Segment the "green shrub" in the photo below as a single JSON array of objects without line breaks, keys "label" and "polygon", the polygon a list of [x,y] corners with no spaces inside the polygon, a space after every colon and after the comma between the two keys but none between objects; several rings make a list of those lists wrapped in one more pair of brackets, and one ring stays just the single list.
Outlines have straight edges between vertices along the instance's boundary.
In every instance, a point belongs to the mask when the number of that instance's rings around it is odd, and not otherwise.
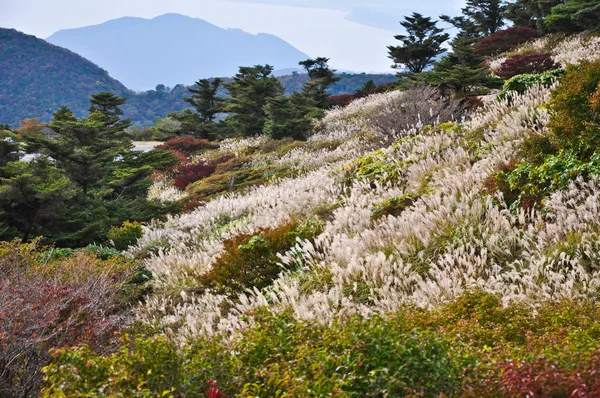
[{"label": "green shrub", "polygon": [[256,288],[261,289],[270,285],[284,269],[279,264],[281,260],[276,254],[283,254],[294,246],[297,238],[306,239],[311,239],[317,236],[321,231],[321,224],[313,222],[309,222],[302,224],[293,221],[274,228],[261,229],[254,234],[241,234],[224,241],[224,251],[214,263],[211,270],[200,277],[200,283],[202,287],[212,289],[220,293],[234,296],[247,289]]},{"label": "green shrub", "polygon": [[126,250],[129,246],[133,245],[142,237],[143,233],[141,225],[139,222],[135,222],[125,221],[121,227],[112,227],[109,231],[107,237],[109,241],[111,241],[116,250],[123,251],[121,250]]},{"label": "green shrub", "polygon": [[285,315],[258,314],[259,325],[245,331],[230,344],[218,338],[201,339],[180,349],[164,338],[139,339],[125,342],[117,353],[104,357],[96,355],[86,348],[56,351],[54,363],[45,369],[47,386],[45,396],[122,396],[131,390],[142,396],[203,396],[210,386],[216,386],[220,393],[229,396],[257,396],[272,397],[295,396],[317,397],[322,396],[378,397],[385,396],[435,396],[452,393],[457,387],[463,360],[456,361],[446,340],[426,331],[403,330],[401,318],[386,319],[378,317],[367,319],[356,317],[327,326],[312,323],[298,322]]},{"label": "green shrub", "polygon": [[596,152],[600,144],[600,61],[592,63],[586,62],[568,67],[561,81],[561,85],[553,92],[549,106],[551,110],[551,117],[549,125],[550,133],[546,135],[532,135],[525,139],[519,154],[523,161],[511,160],[510,164],[502,165],[484,182],[485,189],[489,194],[498,191],[503,192],[505,201],[513,207],[541,208],[543,199],[553,192],[565,188],[570,182],[578,177],[589,178],[600,173],[600,155]]},{"label": "green shrub", "polygon": [[385,217],[390,215],[394,216],[398,216],[415,202],[416,196],[411,194],[407,194],[399,197],[393,197],[374,207],[371,213],[371,220],[378,220]]},{"label": "green shrub", "polygon": [[527,90],[537,85],[548,87],[555,83],[565,73],[564,69],[560,68],[538,74],[523,74],[515,76],[505,82],[502,90],[498,95],[499,99],[503,100],[516,93],[521,94],[525,93]]},{"label": "green shrub", "polygon": [[550,104],[552,111],[551,119],[549,125],[552,132],[551,139],[556,148],[576,153],[580,159],[584,161],[590,158],[597,150],[600,145],[600,61],[591,62],[585,61],[577,65],[569,66],[559,86],[553,94]]},{"label": "green shrub", "polygon": [[[288,313],[275,315],[262,308],[253,312],[255,324],[230,339],[217,336],[194,339],[180,347],[164,337],[123,339],[121,348],[114,354],[101,356],[84,347],[55,351],[53,363],[45,369],[46,396],[124,396],[133,391],[140,396],[205,396],[210,389],[216,396],[305,397],[339,396],[344,397],[382,397],[386,396],[439,397],[521,396],[508,388],[540,388],[537,396],[572,396],[577,391],[597,391],[598,341],[600,334],[600,305],[591,301],[566,299],[547,303],[535,310],[518,304],[503,305],[498,296],[480,291],[465,293],[447,304],[431,309],[422,309],[406,306],[395,313],[367,318],[356,316],[343,317],[325,325],[316,322],[298,321]],[[551,375],[566,387],[562,392],[553,395]]]},{"label": "green shrub", "polygon": [[357,180],[364,179],[372,183],[378,182],[397,181],[399,177],[399,165],[394,162],[381,150],[378,150],[354,160],[343,167],[342,172],[343,172],[342,183],[346,184],[350,184]]}]

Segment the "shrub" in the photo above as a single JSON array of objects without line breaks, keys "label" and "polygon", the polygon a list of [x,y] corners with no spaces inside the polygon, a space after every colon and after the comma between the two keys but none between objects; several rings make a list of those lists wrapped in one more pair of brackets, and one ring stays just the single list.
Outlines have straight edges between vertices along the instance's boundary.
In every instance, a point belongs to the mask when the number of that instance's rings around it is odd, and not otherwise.
[{"label": "shrub", "polygon": [[120,327],[128,298],[123,295],[123,289],[133,275],[135,264],[123,259],[99,260],[96,255],[85,250],[52,262],[45,251],[38,250],[37,241],[29,244],[15,242],[0,242],[0,342],[0,397],[35,396],[39,390],[41,381],[41,368],[50,361],[48,350],[53,347],[64,347],[86,343],[101,352],[113,344],[113,333]]},{"label": "shrub", "polygon": [[236,295],[247,289],[256,288],[261,289],[271,284],[284,269],[280,264],[280,260],[277,254],[283,254],[294,246],[297,238],[306,239],[311,239],[320,233],[320,225],[312,222],[301,224],[290,222],[275,228],[262,229],[253,234],[241,234],[224,241],[224,251],[214,263],[211,270],[200,277],[200,282],[203,287],[212,289],[221,294]]},{"label": "shrub", "polygon": [[561,68],[552,70],[539,74],[525,74],[514,76],[505,82],[502,91],[498,95],[498,99],[503,100],[516,93],[522,94],[532,87],[540,85],[546,87],[550,87],[564,75],[565,71]]},{"label": "shrub", "polygon": [[178,166],[173,170],[174,178],[173,184],[176,188],[185,189],[188,185],[212,175],[215,171],[216,167],[213,165],[200,161],[201,162],[184,164]]},{"label": "shrub", "polygon": [[517,75],[526,74],[539,74],[551,70],[557,69],[561,67],[561,65],[555,62],[550,53],[532,53],[528,54],[517,54],[507,59],[501,66],[499,70],[496,74],[501,77],[506,78],[510,78]]},{"label": "shrub", "polygon": [[196,154],[204,150],[211,149],[215,149],[219,147],[218,145],[205,139],[201,139],[190,136],[181,136],[170,139],[163,144],[155,147],[161,149],[165,149],[179,152],[189,157],[191,155]]},{"label": "shrub", "polygon": [[377,316],[367,319],[357,316],[328,325],[299,322],[284,314],[272,315],[261,310],[257,316],[260,324],[244,331],[230,343],[221,338],[203,339],[181,348],[163,338],[141,339],[125,343],[118,353],[105,357],[97,356],[85,347],[73,350],[61,350],[55,353],[55,363],[46,368],[46,396],[117,396],[126,391],[135,391],[141,396],[205,396],[209,391],[217,396],[283,397],[338,396],[374,397],[389,396],[440,396],[456,392],[462,363],[455,360],[446,340],[426,331],[416,330],[404,330],[402,318],[385,319]]},{"label": "shrub", "polygon": [[561,85],[554,91],[550,104],[552,113],[549,125],[551,132],[551,141],[559,149],[577,153],[580,160],[587,160],[595,153],[600,144],[600,60],[593,62],[585,61],[577,65],[569,66],[564,77],[561,81]]},{"label": "shrub", "polygon": [[600,396],[600,379],[597,374],[600,367],[600,351],[580,359],[577,368],[570,369],[561,366],[556,362],[541,358],[530,362],[517,360],[499,363],[496,370],[501,374],[493,381],[488,381],[488,393],[497,394],[503,396],[522,396],[526,392],[528,397],[593,397]]},{"label": "shrub", "polygon": [[124,392],[135,391],[144,396],[203,396],[209,391],[230,396],[340,396],[363,397],[401,396],[422,397],[458,396],[471,397],[494,396],[570,397],[597,396],[600,388],[598,373],[600,357],[597,342],[600,335],[600,306],[592,301],[568,300],[549,302],[535,310],[516,304],[504,305],[499,296],[474,290],[434,309],[419,309],[407,305],[392,314],[367,318],[359,316],[343,316],[326,325],[312,321],[298,321],[287,312],[274,315],[261,307],[253,311],[254,323],[231,339],[219,336],[198,338],[181,347],[163,337],[125,340],[117,353],[106,356],[97,355],[85,347],[55,352],[55,362],[45,369],[48,396],[118,396]]},{"label": "shrub", "polygon": [[356,99],[360,97],[354,94],[339,94],[341,95],[329,96],[328,99],[329,103],[333,106],[346,106]]},{"label": "shrub", "polygon": [[374,207],[371,213],[371,220],[378,220],[389,215],[394,216],[399,216],[403,211],[412,206],[416,199],[415,195],[408,194],[403,196],[397,197],[393,197],[378,205]]},{"label": "shrub", "polygon": [[121,227],[112,227],[109,231],[107,237],[109,241],[111,241],[116,250],[122,251],[127,249],[129,246],[133,245],[142,237],[143,233],[141,225],[139,222],[135,222],[125,221]]},{"label": "shrub", "polygon": [[533,28],[522,26],[516,26],[507,29],[498,31],[485,38],[481,39],[476,45],[476,50],[480,55],[487,56],[497,55],[511,50],[524,43],[540,37],[540,34]]},{"label": "shrub", "polygon": [[400,133],[416,126],[436,125],[457,119],[463,113],[463,106],[458,100],[443,98],[439,90],[431,86],[420,85],[412,88],[395,97],[386,97],[383,104],[378,110],[367,116],[367,120],[374,130],[386,139],[396,138]]},{"label": "shrub", "polygon": [[394,159],[390,159],[386,153],[380,149],[352,161],[342,168],[342,175],[341,182],[346,185],[350,185],[358,180],[365,180],[372,184],[376,183],[393,182],[397,182],[400,178],[403,167],[406,163],[396,163]]}]

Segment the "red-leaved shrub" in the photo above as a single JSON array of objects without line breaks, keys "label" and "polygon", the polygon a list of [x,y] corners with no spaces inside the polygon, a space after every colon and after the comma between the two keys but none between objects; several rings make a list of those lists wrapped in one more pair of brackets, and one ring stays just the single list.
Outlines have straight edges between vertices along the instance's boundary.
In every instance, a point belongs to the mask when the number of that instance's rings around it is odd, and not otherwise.
[{"label": "red-leaved shrub", "polygon": [[214,173],[215,170],[215,166],[204,162],[200,162],[196,163],[190,163],[177,166],[174,170],[174,180],[173,185],[177,188],[184,189],[190,184],[207,177]]},{"label": "red-leaved shrub", "polygon": [[190,136],[181,136],[170,139],[163,144],[155,147],[161,149],[165,149],[179,152],[186,156],[190,156],[191,155],[207,149],[214,149],[218,148],[218,144],[209,141],[205,139],[201,139]]},{"label": "red-leaved shrub", "polygon": [[538,74],[550,70],[556,69],[561,67],[561,65],[553,60],[551,53],[542,53],[518,54],[507,59],[501,66],[499,70],[496,74],[500,77],[508,79],[514,76],[522,74]]},{"label": "red-leaved shrub", "polygon": [[87,343],[101,352],[114,342],[114,333],[122,324],[122,315],[126,308],[122,289],[133,274],[133,263],[119,259],[101,261],[91,252],[79,252],[70,257],[52,261],[38,251],[37,243],[23,244],[15,242],[0,242],[0,333],[0,397],[20,397],[37,396],[41,381],[41,368],[50,362],[49,349]]},{"label": "red-leaved shrub", "polygon": [[349,94],[339,94],[341,95],[329,96],[328,100],[331,105],[336,106],[346,106],[356,99],[359,98],[357,95]]},{"label": "red-leaved shrub", "polygon": [[518,360],[498,364],[499,378],[494,382],[488,381],[489,393],[494,396],[523,397],[539,398],[546,397],[600,397],[600,352],[596,352],[578,362],[578,367],[573,369],[567,368],[544,358],[540,358],[532,362],[519,361]]},{"label": "red-leaved shrub", "polygon": [[529,27],[520,26],[516,26],[507,29],[498,31],[491,35],[479,41],[476,46],[476,50],[480,55],[487,56],[497,55],[498,54],[509,51],[524,43],[539,37],[541,36],[536,30]]}]

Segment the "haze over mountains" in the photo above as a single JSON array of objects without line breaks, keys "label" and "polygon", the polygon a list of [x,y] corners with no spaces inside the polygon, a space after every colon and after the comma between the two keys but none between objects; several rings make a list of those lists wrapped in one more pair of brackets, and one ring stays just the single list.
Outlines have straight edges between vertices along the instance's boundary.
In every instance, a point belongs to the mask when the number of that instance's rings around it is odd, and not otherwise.
[{"label": "haze over mountains", "polygon": [[191,84],[199,78],[223,76],[233,76],[241,65],[269,64],[281,69],[298,67],[298,62],[310,57],[277,37],[269,34],[259,34],[255,35],[236,29],[223,29],[203,20],[176,14],[166,14],[152,19],[125,17],[92,26],[58,31],[46,40],[51,43],[71,50],[109,71],[112,76],[129,88],[136,90],[146,90],[154,88],[158,84],[173,86],[177,84]]},{"label": "haze over mountains", "polygon": [[[19,120],[39,117],[42,122],[49,121],[53,113],[62,105],[67,105],[78,118],[87,114],[90,95],[102,91],[110,91],[128,99],[123,108],[126,117],[131,118],[137,127],[152,125],[156,119],[189,107],[182,99],[190,95],[185,84],[175,84],[170,90],[164,87],[142,92],[134,92],[113,77],[112,71],[103,69],[78,54],[35,37],[10,29],[0,28],[0,96],[0,124],[5,123],[17,128]],[[394,75],[340,74],[341,80],[329,89],[332,95],[354,92],[370,79],[374,80],[376,84],[384,84],[395,80]],[[287,94],[300,89],[307,78],[305,74],[291,74],[298,68],[282,69],[280,80]],[[181,56],[172,62],[175,67],[179,60]],[[133,73],[140,70],[132,68]],[[192,84],[197,77],[187,84]]]}]

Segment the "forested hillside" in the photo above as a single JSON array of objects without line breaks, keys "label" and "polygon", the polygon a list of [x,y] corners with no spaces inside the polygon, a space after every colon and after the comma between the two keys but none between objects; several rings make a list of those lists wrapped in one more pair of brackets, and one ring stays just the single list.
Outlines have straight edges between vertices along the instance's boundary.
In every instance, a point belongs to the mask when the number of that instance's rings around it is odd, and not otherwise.
[{"label": "forested hillside", "polygon": [[68,104],[76,115],[82,115],[87,107],[89,95],[99,91],[111,91],[123,96],[127,91],[126,87],[109,76],[108,72],[80,56],[66,49],[52,45],[33,36],[27,35],[11,29],[0,28],[0,75],[2,84],[0,86],[0,122],[15,125],[18,121],[26,118],[39,117],[47,121],[61,104]]}]

